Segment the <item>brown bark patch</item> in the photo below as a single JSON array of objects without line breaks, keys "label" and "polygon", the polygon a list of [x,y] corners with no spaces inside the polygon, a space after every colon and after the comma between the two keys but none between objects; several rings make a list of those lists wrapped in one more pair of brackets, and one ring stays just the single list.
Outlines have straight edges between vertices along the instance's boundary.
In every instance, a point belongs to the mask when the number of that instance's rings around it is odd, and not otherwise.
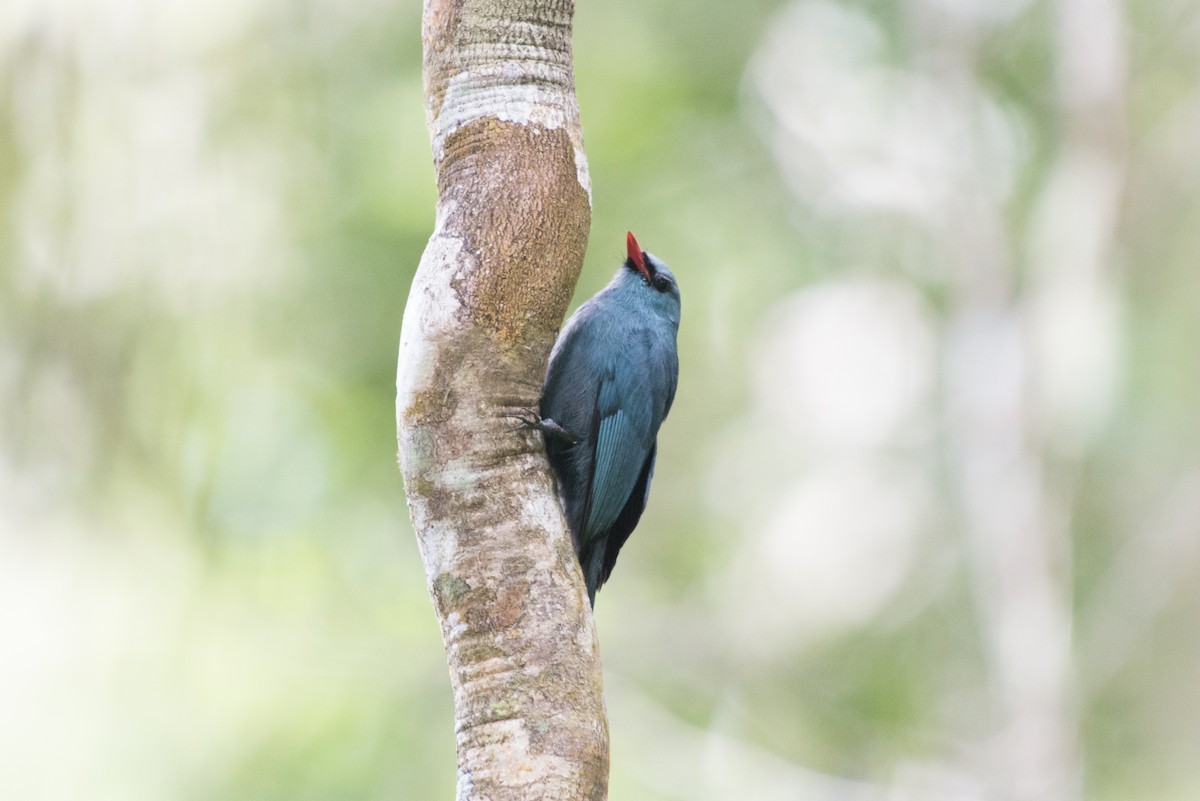
[{"label": "brown bark patch", "polygon": [[439,192],[462,209],[471,208],[472,214],[451,219],[449,226],[480,265],[469,284],[465,305],[474,322],[492,331],[505,346],[552,338],[561,323],[561,312],[569,302],[587,244],[587,228],[578,224],[590,214],[588,194],[578,180],[574,149],[565,129],[550,129],[487,118],[468,123],[446,139],[444,164],[439,176]]}]

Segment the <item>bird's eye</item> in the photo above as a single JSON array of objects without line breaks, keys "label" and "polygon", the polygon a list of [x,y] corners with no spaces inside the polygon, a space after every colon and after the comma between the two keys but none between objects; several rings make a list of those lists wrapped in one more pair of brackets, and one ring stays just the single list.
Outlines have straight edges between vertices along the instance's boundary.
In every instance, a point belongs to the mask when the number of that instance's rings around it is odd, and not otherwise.
[{"label": "bird's eye", "polygon": [[661,292],[664,292],[668,290],[670,285],[669,279],[661,275],[656,275],[653,280],[653,285],[655,289]]}]

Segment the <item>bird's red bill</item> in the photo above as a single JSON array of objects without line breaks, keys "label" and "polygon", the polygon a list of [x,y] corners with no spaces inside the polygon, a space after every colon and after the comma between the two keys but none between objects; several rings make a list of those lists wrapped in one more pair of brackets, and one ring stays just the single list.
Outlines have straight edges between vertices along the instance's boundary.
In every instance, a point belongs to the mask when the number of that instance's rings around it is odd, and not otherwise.
[{"label": "bird's red bill", "polygon": [[632,232],[627,232],[627,250],[628,258],[641,273],[649,280],[649,274],[645,262],[643,252]]}]

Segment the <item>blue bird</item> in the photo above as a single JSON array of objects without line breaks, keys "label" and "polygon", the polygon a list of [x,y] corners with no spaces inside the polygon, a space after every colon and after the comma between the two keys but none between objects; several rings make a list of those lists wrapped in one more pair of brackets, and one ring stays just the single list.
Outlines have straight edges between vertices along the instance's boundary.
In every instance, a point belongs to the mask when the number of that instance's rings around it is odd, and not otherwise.
[{"label": "blue bird", "polygon": [[518,415],[523,427],[541,430],[593,607],[596,593],[611,575],[619,551],[635,528],[646,505],[655,464],[657,434],[672,405],[678,380],[677,334],[680,318],[680,294],[676,279],[665,263],[641,249],[632,233],[627,234],[627,259],[607,287],[579,307],[566,323],[552,351],[540,403],[540,414]]}]

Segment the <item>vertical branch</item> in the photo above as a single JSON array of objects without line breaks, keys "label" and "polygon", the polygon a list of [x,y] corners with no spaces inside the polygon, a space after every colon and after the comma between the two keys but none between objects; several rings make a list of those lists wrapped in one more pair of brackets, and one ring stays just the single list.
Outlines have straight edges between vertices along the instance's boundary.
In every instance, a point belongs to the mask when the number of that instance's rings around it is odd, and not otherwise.
[{"label": "vertical branch", "polygon": [[426,0],[423,32],[426,109],[438,183],[436,225],[411,287],[401,335],[397,385],[398,444],[409,506],[446,647],[455,702],[459,799],[603,799],[607,793],[608,743],[596,639],[580,573],[542,449],[534,436],[512,433],[504,412],[536,406],[549,352],[582,265],[590,219],[590,190],[573,82],[571,44],[572,0]]}]

